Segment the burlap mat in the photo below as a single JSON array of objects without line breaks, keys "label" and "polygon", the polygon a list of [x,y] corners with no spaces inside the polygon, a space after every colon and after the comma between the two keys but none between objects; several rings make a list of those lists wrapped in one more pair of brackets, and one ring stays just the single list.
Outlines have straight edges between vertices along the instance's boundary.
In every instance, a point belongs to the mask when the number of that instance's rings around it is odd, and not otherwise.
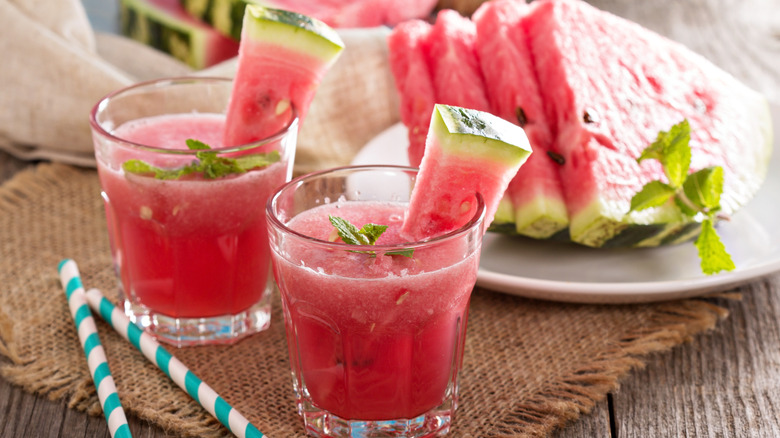
[{"label": "burlap mat", "polygon": [[[702,300],[627,306],[573,305],[535,301],[477,289],[471,303],[464,365],[461,376],[461,403],[451,437],[543,436],[592,408],[595,403],[617,387],[620,377],[642,364],[641,355],[675,346],[694,334],[711,328],[726,311]],[[100,407],[56,273],[57,263],[66,256],[78,261],[86,287],[99,287],[110,296],[115,289],[96,172],[59,165],[45,164],[17,175],[0,189],[0,372],[6,380],[53,399],[67,398],[71,407],[99,415]],[[272,437],[303,436],[303,427],[294,410],[281,311],[276,300],[271,329],[232,346],[180,349],[174,353],[265,433]],[[178,435],[207,437],[227,435],[227,431],[100,320],[99,329],[124,407],[131,413]]]}]

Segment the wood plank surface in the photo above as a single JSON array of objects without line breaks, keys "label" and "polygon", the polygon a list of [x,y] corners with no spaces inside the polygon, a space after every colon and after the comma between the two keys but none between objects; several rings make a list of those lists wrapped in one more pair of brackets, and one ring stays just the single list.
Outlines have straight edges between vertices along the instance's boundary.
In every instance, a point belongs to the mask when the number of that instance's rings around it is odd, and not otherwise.
[{"label": "wood plank surface", "polygon": [[[593,411],[554,435],[559,438],[592,437],[780,437],[780,274],[737,288],[743,300],[718,299],[714,302],[730,310],[730,315],[713,330],[669,351],[649,356],[645,368],[632,373],[623,380],[620,389],[598,404]],[[763,93],[775,103],[780,103],[780,0],[590,0],[593,5],[630,19],[687,45]],[[105,420],[67,408],[65,401],[52,401],[28,393],[0,379],[0,437],[85,437],[108,436]],[[0,152],[0,182],[29,165]],[[169,437],[163,431],[130,416],[132,435],[140,437]]]}]

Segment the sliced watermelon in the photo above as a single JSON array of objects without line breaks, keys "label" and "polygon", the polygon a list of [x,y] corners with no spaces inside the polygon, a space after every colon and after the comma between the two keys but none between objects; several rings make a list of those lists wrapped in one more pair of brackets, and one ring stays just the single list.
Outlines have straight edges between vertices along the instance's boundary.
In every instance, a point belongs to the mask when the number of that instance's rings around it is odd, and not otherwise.
[{"label": "sliced watermelon", "polygon": [[453,10],[443,10],[438,13],[436,20],[426,41],[428,63],[434,86],[437,103],[464,107],[480,111],[490,111],[490,106],[485,91],[485,84],[475,50],[476,30],[474,23]]},{"label": "sliced watermelon", "polygon": [[491,223],[507,185],[531,153],[530,146],[523,130],[516,125],[488,113],[448,105],[436,104],[432,113],[425,150],[401,232],[415,241],[440,235],[456,229],[466,224],[476,213],[476,193],[481,195],[486,206],[485,228]]},{"label": "sliced watermelon", "polygon": [[185,9],[194,17],[212,26],[224,35],[230,36],[238,40],[240,37],[244,11],[246,4],[256,4],[272,8],[292,11],[312,17],[324,22],[334,28],[358,28],[388,25],[393,26],[411,19],[428,17],[436,6],[438,0],[320,0],[316,1],[306,0],[179,0]]},{"label": "sliced watermelon", "polygon": [[326,72],[339,56],[344,46],[341,40],[334,30],[318,20],[297,13],[279,10],[256,5],[247,5],[245,14],[236,74],[227,114],[224,141],[224,145],[239,145],[262,139],[279,131],[287,124],[290,118],[291,105],[297,110],[298,121],[302,124],[317,88]]},{"label": "sliced watermelon", "polygon": [[236,56],[238,52],[239,42],[223,35],[188,15],[177,0],[120,0],[120,30],[126,36],[167,53],[196,69],[204,68]]},{"label": "sliced watermelon", "polygon": [[[671,204],[628,214],[631,199],[648,180],[665,179],[660,164],[650,159],[637,164],[641,151],[653,141],[658,133],[687,118],[691,126],[692,171],[717,164],[725,168],[725,185],[721,202],[724,214],[732,214],[755,194],[765,177],[771,152],[771,124],[766,100],[731,76],[684,47],[643,28],[577,0],[538,0],[527,5],[522,2],[499,0],[487,3],[473,16],[477,24],[477,57],[480,61],[491,112],[524,125],[536,152],[510,185],[495,221],[516,222],[511,232],[527,227],[521,221],[552,205],[557,217],[562,217],[560,186],[570,225],[550,238],[563,238],[591,246],[651,246],[676,243],[695,236],[700,228],[694,219],[681,215]],[[450,68],[464,71],[442,76],[432,73],[436,101],[442,101],[438,93],[448,88],[469,88],[464,91],[478,96],[478,82],[468,80],[473,67],[468,61],[470,51],[461,34],[445,36],[451,41],[428,46],[429,58],[444,65],[443,58],[460,59],[463,65],[449,64]],[[409,77],[400,92],[420,88],[409,85]],[[517,20],[523,32],[509,31]],[[391,44],[391,62],[399,58]],[[516,105],[522,105],[523,111],[519,120]],[[506,232],[506,223],[493,228]]]},{"label": "sliced watermelon", "polygon": [[407,128],[409,143],[407,151],[410,165],[417,167],[421,162],[425,147],[425,142],[430,122],[430,115],[436,102],[435,94],[423,44],[430,33],[431,25],[421,20],[410,20],[398,25],[395,30],[388,37],[390,63],[400,97],[400,114],[403,122]]},{"label": "sliced watermelon", "polygon": [[184,9],[192,16],[211,26],[223,35],[228,36],[238,41],[241,35],[241,28],[245,11],[247,4],[266,4],[266,2],[258,0],[178,0]]},{"label": "sliced watermelon", "polygon": [[552,129],[545,116],[529,51],[528,41],[520,24],[528,5],[514,0],[495,0],[483,4],[472,17],[477,27],[476,49],[492,113],[523,127],[535,154],[530,157],[509,185],[506,202],[508,210],[496,217],[496,222],[504,222],[512,224],[514,232],[536,238],[547,238],[566,228],[568,224],[568,216],[558,171],[559,164],[548,155],[553,142]]},{"label": "sliced watermelon", "polygon": [[542,0],[533,3],[526,23],[542,98],[547,106],[549,117],[557,128],[555,149],[562,155],[561,175],[570,217],[571,240],[590,246],[601,246],[625,231],[632,233],[631,225],[664,225],[645,242],[645,236],[638,234],[637,239],[621,238],[626,244],[658,244],[670,232],[676,232],[684,227],[679,216],[665,206],[627,216],[631,198],[649,180],[664,179],[662,170],[657,162],[635,162],[643,149],[653,141],[658,133],[687,118],[691,126],[692,169],[696,170],[709,166],[724,166],[725,184],[721,203],[725,214],[733,213],[756,193],[766,174],[771,146],[769,111],[764,98],[689,49],[628,21],[597,9],[582,1]]}]

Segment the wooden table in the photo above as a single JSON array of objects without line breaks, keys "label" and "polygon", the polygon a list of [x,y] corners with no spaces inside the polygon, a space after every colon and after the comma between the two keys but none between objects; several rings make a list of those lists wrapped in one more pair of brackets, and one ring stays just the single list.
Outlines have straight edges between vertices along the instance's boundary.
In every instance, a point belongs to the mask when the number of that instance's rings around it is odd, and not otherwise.
[{"label": "wooden table", "polygon": [[[647,366],[625,377],[619,390],[611,394],[590,413],[556,433],[556,437],[780,437],[780,273],[735,289],[744,297],[741,301],[723,299],[717,303],[729,310],[730,316],[718,324],[716,329],[668,352],[647,356]],[[596,6],[638,22],[658,32],[684,43],[763,93],[776,104],[780,104],[780,0],[590,0]],[[0,378],[0,437],[40,437],[109,436],[103,417],[92,417],[68,408],[63,401],[55,402],[27,393]],[[0,152],[0,182],[29,165]],[[160,429],[131,417],[131,430],[136,437],[169,437]]]}]

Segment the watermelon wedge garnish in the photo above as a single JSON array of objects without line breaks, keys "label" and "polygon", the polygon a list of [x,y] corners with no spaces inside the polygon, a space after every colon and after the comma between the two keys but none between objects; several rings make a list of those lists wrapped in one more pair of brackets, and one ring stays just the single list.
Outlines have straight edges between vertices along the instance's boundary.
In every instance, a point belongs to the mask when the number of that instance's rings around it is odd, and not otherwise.
[{"label": "watermelon wedge garnish", "polygon": [[481,194],[486,208],[485,227],[491,223],[507,185],[532,152],[526,136],[521,128],[489,113],[447,105],[436,104],[432,113],[425,150],[402,229],[403,234],[412,240],[421,240],[447,233],[464,225],[474,216],[477,207],[476,194]]},{"label": "watermelon wedge garnish", "polygon": [[293,106],[302,124],[320,81],[343,50],[344,44],[334,30],[318,20],[293,12],[274,9],[258,5],[247,5],[243,22],[236,75],[227,112],[224,139],[224,146],[241,145],[265,138],[283,129],[289,122]]}]

